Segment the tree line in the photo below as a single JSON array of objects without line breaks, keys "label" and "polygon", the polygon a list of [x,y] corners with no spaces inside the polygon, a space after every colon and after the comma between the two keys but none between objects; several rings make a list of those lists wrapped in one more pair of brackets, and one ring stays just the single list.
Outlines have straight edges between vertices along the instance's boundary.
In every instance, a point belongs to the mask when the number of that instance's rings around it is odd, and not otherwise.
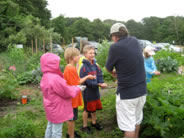
[{"label": "tree line", "polygon": [[149,40],[153,42],[164,42],[173,43],[179,45],[184,45],[184,16],[169,16],[165,18],[153,17],[147,17],[142,19],[140,23],[133,20],[128,20],[127,22],[121,21],[117,21],[109,19],[102,21],[98,19],[91,21],[86,18],[78,17],[72,18],[61,15],[51,20],[51,12],[47,8],[47,0],[1,0],[0,3],[0,51],[6,50],[9,44],[15,44],[19,43],[23,44],[27,46],[31,46],[31,43],[38,44],[38,48],[44,44],[48,44],[52,38],[53,42],[61,44],[64,43],[66,44],[71,43],[71,39],[77,36],[86,37],[90,40],[100,42],[105,39],[110,40],[109,34],[110,28],[113,24],[117,22],[121,22],[125,24],[129,30],[129,34],[138,38],[139,39]]}]

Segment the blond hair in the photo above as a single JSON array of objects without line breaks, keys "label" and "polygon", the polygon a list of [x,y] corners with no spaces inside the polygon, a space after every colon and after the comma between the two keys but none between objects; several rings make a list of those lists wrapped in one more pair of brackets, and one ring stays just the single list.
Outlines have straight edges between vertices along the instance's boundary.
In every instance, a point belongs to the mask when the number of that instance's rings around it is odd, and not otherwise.
[{"label": "blond hair", "polygon": [[69,64],[70,60],[72,60],[75,56],[79,56],[80,55],[80,51],[76,48],[72,47],[70,47],[66,49],[64,55],[64,57],[67,63]]},{"label": "blond hair", "polygon": [[89,45],[85,45],[83,49],[83,54],[86,54],[88,51],[93,49],[94,51],[95,49],[93,46]]}]

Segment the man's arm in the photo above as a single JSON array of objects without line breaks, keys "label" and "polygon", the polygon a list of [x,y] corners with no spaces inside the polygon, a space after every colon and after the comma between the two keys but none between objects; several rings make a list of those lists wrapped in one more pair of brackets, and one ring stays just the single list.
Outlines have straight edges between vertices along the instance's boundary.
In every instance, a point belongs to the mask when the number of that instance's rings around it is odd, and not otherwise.
[{"label": "man's arm", "polygon": [[112,44],[109,50],[108,58],[106,64],[106,70],[110,73],[111,73],[113,77],[116,77],[116,71],[114,70],[113,69],[115,65],[117,60],[116,55],[116,51],[115,53],[114,47],[117,47],[113,45]]}]

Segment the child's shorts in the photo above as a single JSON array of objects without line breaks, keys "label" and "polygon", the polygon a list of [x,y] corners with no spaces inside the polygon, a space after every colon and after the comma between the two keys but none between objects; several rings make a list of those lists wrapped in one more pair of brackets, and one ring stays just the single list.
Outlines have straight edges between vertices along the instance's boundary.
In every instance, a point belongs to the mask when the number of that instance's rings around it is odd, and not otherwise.
[{"label": "child's shorts", "polygon": [[78,108],[73,108],[73,113],[74,117],[69,121],[76,121],[78,118]]},{"label": "child's shorts", "polygon": [[100,99],[96,100],[87,102],[84,102],[84,110],[88,112],[92,112],[91,113],[96,112],[96,110],[102,110],[102,104]]}]

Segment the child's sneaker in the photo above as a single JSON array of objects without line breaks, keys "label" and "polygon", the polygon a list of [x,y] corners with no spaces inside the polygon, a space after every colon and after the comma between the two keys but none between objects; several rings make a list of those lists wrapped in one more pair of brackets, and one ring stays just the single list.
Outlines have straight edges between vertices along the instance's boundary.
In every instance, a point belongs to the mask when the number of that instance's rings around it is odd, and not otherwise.
[{"label": "child's sneaker", "polygon": [[82,131],[88,133],[86,134],[91,134],[92,132],[90,127],[88,126],[86,127],[82,127],[81,129]]},{"label": "child's sneaker", "polygon": [[[75,130],[74,134],[74,138],[81,138],[81,137]],[[66,138],[70,138],[68,133],[67,132]]]},{"label": "child's sneaker", "polygon": [[74,133],[75,138],[81,138],[81,137],[77,132],[76,130]]},{"label": "child's sneaker", "polygon": [[100,124],[96,123],[97,124],[92,124],[91,122],[92,127],[94,127],[98,130],[102,130],[103,128]]}]

